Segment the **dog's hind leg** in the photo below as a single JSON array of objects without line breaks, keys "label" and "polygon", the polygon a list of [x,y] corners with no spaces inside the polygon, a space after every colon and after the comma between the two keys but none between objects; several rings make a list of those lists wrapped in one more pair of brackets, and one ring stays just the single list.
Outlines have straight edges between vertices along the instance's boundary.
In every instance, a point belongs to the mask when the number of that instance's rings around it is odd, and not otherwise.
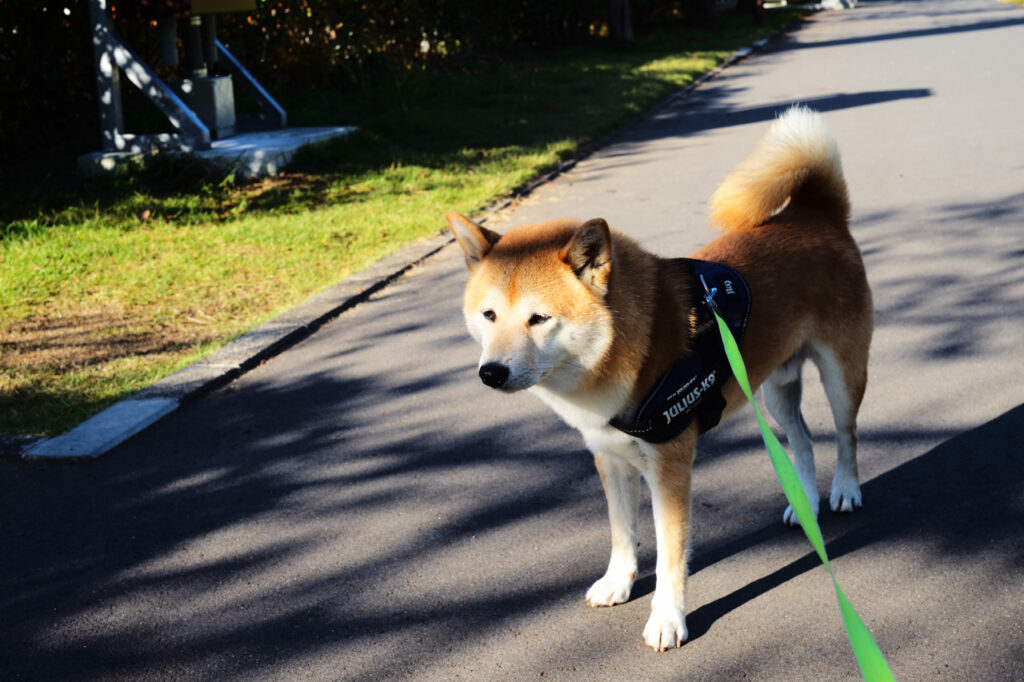
[{"label": "dog's hind leg", "polygon": [[830,507],[833,511],[851,512],[862,506],[862,498],[859,485],[856,454],[857,443],[856,428],[856,419],[866,386],[867,370],[868,340],[861,343],[843,344],[843,348],[835,349],[820,343],[812,344],[812,357],[819,370],[824,389],[832,410],[837,432],[837,462],[830,495]]},{"label": "dog's hind leg", "polygon": [[613,455],[595,454],[595,461],[606,494],[611,529],[612,549],[608,567],[605,575],[591,586],[586,595],[587,602],[591,607],[610,606],[626,602],[629,598],[637,570],[637,523],[640,487],[640,473],[633,465]]},{"label": "dog's hind leg", "polygon": [[[813,513],[817,515],[820,502],[817,490],[813,446],[810,433],[802,414],[800,405],[802,394],[802,365],[805,359],[805,355],[797,354],[784,363],[773,372],[763,384],[765,401],[769,411],[784,430],[794,457],[795,467],[808,498]],[[783,513],[783,523],[792,526],[798,526],[799,522],[790,504]]]}]

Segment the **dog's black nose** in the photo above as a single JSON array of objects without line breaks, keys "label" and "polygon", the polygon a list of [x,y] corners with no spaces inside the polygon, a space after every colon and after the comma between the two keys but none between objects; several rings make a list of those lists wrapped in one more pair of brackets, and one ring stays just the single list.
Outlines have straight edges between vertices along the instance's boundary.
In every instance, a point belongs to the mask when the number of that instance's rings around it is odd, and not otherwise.
[{"label": "dog's black nose", "polygon": [[499,388],[505,384],[509,376],[509,368],[501,363],[491,362],[480,367],[479,371],[479,375],[484,384],[493,388]]}]

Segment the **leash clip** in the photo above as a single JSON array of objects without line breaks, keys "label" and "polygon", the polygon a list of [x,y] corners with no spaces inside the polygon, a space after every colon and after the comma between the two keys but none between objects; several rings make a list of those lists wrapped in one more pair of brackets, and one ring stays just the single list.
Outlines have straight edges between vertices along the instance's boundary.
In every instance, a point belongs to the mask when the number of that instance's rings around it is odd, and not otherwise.
[{"label": "leash clip", "polygon": [[700,275],[700,281],[705,290],[705,294],[702,300],[705,305],[718,315],[718,309],[714,299],[718,291],[717,287],[713,287],[709,288],[707,283],[703,275]]}]

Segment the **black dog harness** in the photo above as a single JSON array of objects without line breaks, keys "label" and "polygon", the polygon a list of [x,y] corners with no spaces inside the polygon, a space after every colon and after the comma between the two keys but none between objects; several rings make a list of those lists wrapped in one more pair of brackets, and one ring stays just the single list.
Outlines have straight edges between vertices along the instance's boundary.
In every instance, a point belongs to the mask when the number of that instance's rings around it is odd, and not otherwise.
[{"label": "black dog harness", "polygon": [[[631,423],[614,416],[609,425],[630,435],[652,443],[661,443],[672,439],[684,430],[697,418],[701,434],[717,425],[726,404],[720,388],[732,375],[713,314],[702,304],[698,304],[696,334],[691,352],[682,356],[656,383],[645,398]],[[681,258],[671,261],[690,271],[695,281],[694,292],[710,292],[715,289],[714,304],[739,344],[742,340],[750,312],[751,298],[747,283],[734,269],[717,263]]]}]

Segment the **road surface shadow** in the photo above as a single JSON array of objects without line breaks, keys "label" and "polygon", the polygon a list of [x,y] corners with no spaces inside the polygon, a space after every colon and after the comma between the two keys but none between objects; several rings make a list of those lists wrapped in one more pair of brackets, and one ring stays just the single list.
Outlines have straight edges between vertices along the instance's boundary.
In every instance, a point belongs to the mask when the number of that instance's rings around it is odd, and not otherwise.
[{"label": "road surface shadow", "polygon": [[[899,31],[895,31],[831,40],[804,42],[792,37],[787,42],[786,47],[790,49],[805,49],[830,48],[855,44],[873,43],[883,41],[912,39],[914,38],[1016,27],[1024,24],[1024,15],[1011,18],[975,21]],[[968,12],[947,11],[937,9],[930,12],[915,12],[915,18],[926,16],[937,19],[957,21],[961,16],[976,20],[980,13],[976,10]],[[895,15],[888,13],[874,17],[858,11],[854,18],[861,20],[877,18],[891,24]],[[1011,7],[994,7],[992,11],[1012,11]],[[867,10],[875,3],[869,0],[861,6]],[[931,3],[932,8],[942,8],[942,3]]]},{"label": "road surface shadow", "polygon": [[[901,538],[932,539],[937,553],[969,555],[997,546],[1009,572],[1024,564],[1024,543],[1020,532],[1024,525],[1024,457],[1024,404],[985,424],[951,438],[933,449],[863,484],[862,489],[867,508],[852,515],[835,515],[824,509],[818,519],[827,540],[826,549],[831,560],[868,547],[884,562],[886,545]],[[687,620],[691,641],[705,635],[719,618],[805,572],[822,566],[816,555],[809,549],[808,554],[757,580],[690,613]],[[694,572],[778,534],[777,525],[761,529],[726,547],[697,548],[693,564]]]}]

